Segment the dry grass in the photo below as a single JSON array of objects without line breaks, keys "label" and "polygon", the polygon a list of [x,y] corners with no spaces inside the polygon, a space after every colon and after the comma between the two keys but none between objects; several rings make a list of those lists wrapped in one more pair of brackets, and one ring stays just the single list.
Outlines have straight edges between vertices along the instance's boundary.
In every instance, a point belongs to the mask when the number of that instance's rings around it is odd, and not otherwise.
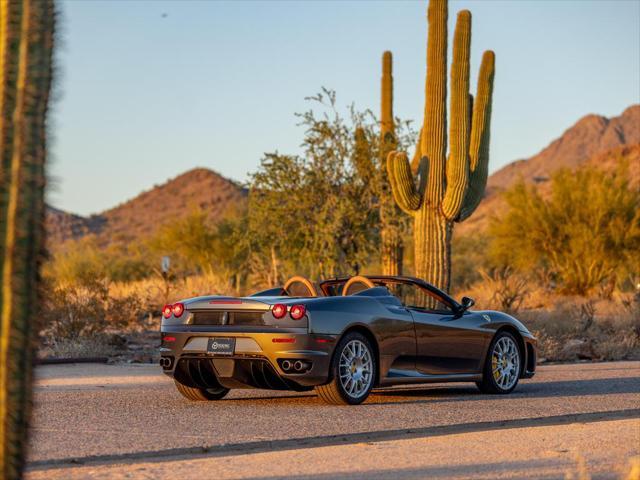
[{"label": "dry grass", "polygon": [[143,361],[151,358],[156,354],[155,335],[147,338],[149,333],[156,334],[159,330],[161,309],[165,303],[196,296],[212,294],[232,294],[230,286],[215,275],[202,275],[166,282],[160,277],[129,283],[111,283],[100,281],[87,282],[83,285],[67,284],[50,285],[43,305],[42,324],[38,357],[72,358],[87,357],[129,357]]},{"label": "dry grass", "polygon": [[[526,288],[518,312],[510,311],[538,337],[541,361],[610,360],[636,359],[640,358],[640,299],[639,295],[615,293],[610,299],[593,298],[588,300],[583,297],[558,295],[539,287]],[[482,282],[456,296],[466,295],[475,298],[477,309],[505,310],[499,296],[494,293],[502,284],[495,282]]]},{"label": "dry grass", "polygon": [[109,287],[109,294],[114,298],[125,298],[133,296],[140,298],[147,311],[153,313],[159,313],[164,305],[182,299],[205,295],[231,295],[235,294],[228,282],[215,275],[196,275],[177,280],[166,281],[159,276],[138,281],[126,283],[122,282],[112,283]]},{"label": "dry grass", "polygon": [[45,346],[40,349],[39,354],[40,358],[77,358],[100,357],[111,357],[117,354],[120,349],[110,343],[108,339],[104,336],[85,337],[72,339],[55,339]]}]

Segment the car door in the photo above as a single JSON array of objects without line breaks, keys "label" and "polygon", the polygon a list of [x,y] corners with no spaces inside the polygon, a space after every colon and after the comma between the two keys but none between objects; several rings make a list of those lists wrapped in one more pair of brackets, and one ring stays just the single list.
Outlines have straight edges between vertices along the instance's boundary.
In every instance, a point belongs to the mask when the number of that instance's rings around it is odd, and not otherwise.
[{"label": "car door", "polygon": [[486,348],[487,335],[478,329],[473,314],[469,313],[460,315],[453,311],[451,305],[443,298],[414,284],[404,284],[403,303],[413,316],[416,336],[416,367],[419,372],[432,375],[476,373],[482,370],[480,363]]}]

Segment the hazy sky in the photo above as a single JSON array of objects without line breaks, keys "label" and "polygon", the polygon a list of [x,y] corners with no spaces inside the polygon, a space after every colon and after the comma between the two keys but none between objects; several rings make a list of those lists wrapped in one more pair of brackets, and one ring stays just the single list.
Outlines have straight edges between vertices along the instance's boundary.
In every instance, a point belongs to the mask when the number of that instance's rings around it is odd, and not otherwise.
[{"label": "hazy sky", "polygon": [[[424,94],[426,34],[426,1],[279,2],[255,1],[217,2],[91,1],[69,0],[62,2],[58,58],[58,98],[53,107],[52,185],[48,200],[56,207],[82,214],[95,213],[122,202],[197,165],[210,168],[241,182],[256,168],[264,151],[298,153],[302,135],[293,113],[307,109],[304,98],[325,86],[336,90],[342,106],[354,102],[357,107],[378,109],[381,53],[388,48],[394,53],[395,115],[421,123]],[[508,162],[534,154],[588,112],[613,116],[640,100],[640,2],[636,0],[602,1],[451,0],[449,18],[451,35],[456,12],[467,7],[473,13],[472,64],[473,91],[483,49],[496,51],[496,75],[492,127],[490,170],[494,171]]]}]

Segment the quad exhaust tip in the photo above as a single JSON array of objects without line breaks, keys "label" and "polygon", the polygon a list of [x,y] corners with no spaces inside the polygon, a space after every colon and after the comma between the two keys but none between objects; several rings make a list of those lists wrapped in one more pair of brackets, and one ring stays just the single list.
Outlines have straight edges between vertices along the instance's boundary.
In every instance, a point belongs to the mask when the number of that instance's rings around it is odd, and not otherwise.
[{"label": "quad exhaust tip", "polygon": [[166,368],[170,368],[172,363],[172,359],[168,357],[161,357],[159,361],[160,366],[166,369]]},{"label": "quad exhaust tip", "polygon": [[292,365],[290,361],[288,360],[283,360],[282,363],[282,368],[284,371],[288,371],[291,369]]},{"label": "quad exhaust tip", "polygon": [[301,360],[293,360],[283,359],[278,361],[282,370],[286,373],[303,373],[311,368],[311,363],[307,361]]}]

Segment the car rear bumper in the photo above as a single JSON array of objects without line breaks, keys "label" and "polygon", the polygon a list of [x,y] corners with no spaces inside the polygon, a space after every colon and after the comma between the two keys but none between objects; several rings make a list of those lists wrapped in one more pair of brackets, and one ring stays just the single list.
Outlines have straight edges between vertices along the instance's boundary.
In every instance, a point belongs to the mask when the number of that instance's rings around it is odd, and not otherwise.
[{"label": "car rear bumper", "polygon": [[[162,326],[161,363],[164,373],[187,385],[213,389],[218,384],[227,388],[262,388],[282,390],[296,390],[323,384],[328,381],[329,367],[336,340],[334,336],[308,334],[306,327],[288,329],[276,328],[258,329],[254,327],[239,328],[231,330],[227,327],[195,327]],[[209,338],[235,338],[235,352],[231,355],[212,354],[207,352]],[[302,366],[297,370],[294,366]]]}]

